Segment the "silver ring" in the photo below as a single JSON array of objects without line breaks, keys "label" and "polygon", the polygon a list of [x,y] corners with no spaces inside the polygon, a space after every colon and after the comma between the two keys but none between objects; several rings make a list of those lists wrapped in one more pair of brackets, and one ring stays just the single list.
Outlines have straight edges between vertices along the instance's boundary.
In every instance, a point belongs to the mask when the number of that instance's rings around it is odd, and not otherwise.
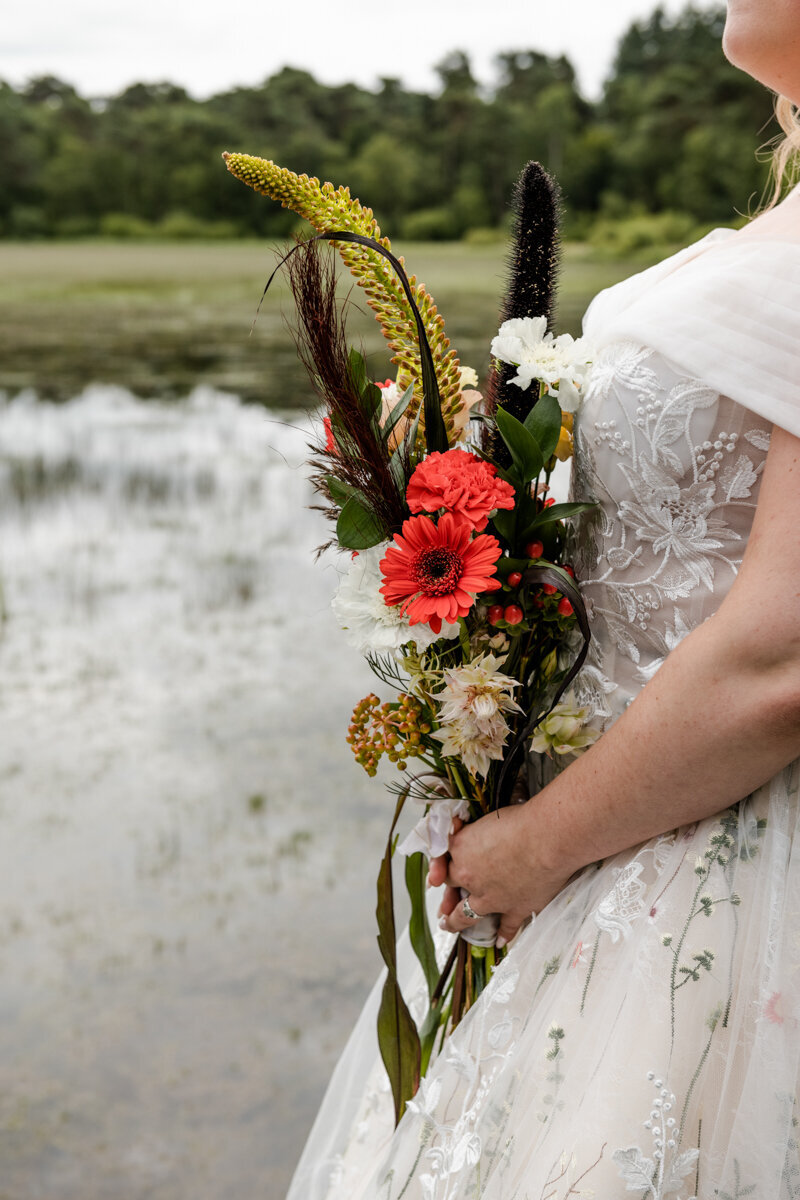
[{"label": "silver ring", "polygon": [[465,918],[472,920],[481,920],[481,915],[475,912],[469,904],[468,896],[462,900],[462,912]]}]

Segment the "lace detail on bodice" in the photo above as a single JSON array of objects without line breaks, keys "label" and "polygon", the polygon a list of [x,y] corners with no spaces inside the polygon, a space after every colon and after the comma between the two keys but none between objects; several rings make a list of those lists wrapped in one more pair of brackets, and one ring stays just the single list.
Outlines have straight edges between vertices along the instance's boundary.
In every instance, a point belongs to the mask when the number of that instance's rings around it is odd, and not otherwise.
[{"label": "lace detail on bodice", "polygon": [[593,633],[589,658],[576,686],[583,703],[589,702],[597,716],[607,721],[617,716],[685,635],[714,613],[736,577],[753,517],[770,436],[771,423],[678,371],[653,351],[630,343],[614,343],[599,353],[577,424],[573,494],[576,499],[596,501],[599,508],[582,523],[575,554]]}]

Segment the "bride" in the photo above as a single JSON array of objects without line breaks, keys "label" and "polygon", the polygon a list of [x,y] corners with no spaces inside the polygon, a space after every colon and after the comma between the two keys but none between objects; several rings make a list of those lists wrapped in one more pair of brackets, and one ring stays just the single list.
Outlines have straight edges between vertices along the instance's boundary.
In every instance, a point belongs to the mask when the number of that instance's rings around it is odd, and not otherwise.
[{"label": "bride", "polygon": [[[454,832],[448,855],[430,865],[441,913],[440,950],[479,913],[502,912],[499,939],[514,943],[481,998],[448,1041],[397,1128],[373,1033],[377,993],[369,1001],[334,1076],[290,1191],[290,1200],[564,1200],[568,1197],[791,1200],[800,1190],[800,618],[800,190],[737,232],[721,231],[595,299],[584,324],[597,352],[590,386],[576,426],[574,495],[597,501],[601,517],[585,530],[578,573],[592,618],[594,655],[580,676],[581,700],[590,703],[604,736],[531,800]],[[790,147],[800,143],[791,105],[800,103],[800,7],[795,0],[729,0],[724,49],[733,62],[787,98],[779,103]],[[419,984],[407,955],[408,995]]]}]

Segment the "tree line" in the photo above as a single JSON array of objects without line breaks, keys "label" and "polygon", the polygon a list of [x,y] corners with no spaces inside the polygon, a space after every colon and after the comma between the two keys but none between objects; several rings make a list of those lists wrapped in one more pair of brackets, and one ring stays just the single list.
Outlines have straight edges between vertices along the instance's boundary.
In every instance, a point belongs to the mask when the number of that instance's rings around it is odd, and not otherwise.
[{"label": "tree line", "polygon": [[161,236],[287,235],[297,220],[232,179],[219,160],[222,149],[239,149],[272,158],[291,169],[345,184],[373,209],[387,234],[409,238],[457,238],[472,230],[502,227],[515,177],[526,160],[538,159],[558,178],[564,195],[568,231],[579,236],[593,220],[669,210],[700,222],[728,221],[764,188],[767,167],[753,154],[756,146],[775,134],[770,95],[727,62],[719,49],[725,9],[689,9],[672,19],[660,9],[625,32],[601,98],[593,104],[581,96],[570,60],[527,49],[499,54],[491,87],[478,85],[466,54],[455,50],[436,67],[440,86],[434,95],[409,90],[396,78],[383,77],[376,92],[353,84],[326,87],[305,71],[286,66],[258,87],[239,87],[200,101],[171,83],[134,84],[115,96],[86,99],[64,80],[42,76],[19,88],[0,82],[0,237]]}]

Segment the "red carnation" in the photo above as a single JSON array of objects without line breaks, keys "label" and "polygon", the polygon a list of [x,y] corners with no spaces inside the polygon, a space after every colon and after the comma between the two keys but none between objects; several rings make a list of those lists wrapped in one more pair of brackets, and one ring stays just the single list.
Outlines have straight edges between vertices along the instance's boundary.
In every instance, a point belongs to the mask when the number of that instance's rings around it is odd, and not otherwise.
[{"label": "red carnation", "polygon": [[472,539],[470,523],[460,517],[445,512],[437,524],[427,516],[412,517],[404,522],[401,534],[396,535],[380,564],[384,582],[380,590],[388,606],[400,605],[401,612],[408,616],[410,624],[428,623],[435,634],[440,633],[443,620],[452,623],[469,612],[477,593],[496,590],[501,585],[494,575],[494,567],[501,553],[500,543],[492,536],[483,533]]},{"label": "red carnation", "polygon": [[461,449],[453,449],[442,453],[433,451],[418,466],[409,480],[406,497],[410,511],[435,513],[441,509],[463,516],[474,530],[479,532],[485,529],[491,512],[499,508],[511,510],[514,506],[514,487],[498,477],[494,466]]}]

